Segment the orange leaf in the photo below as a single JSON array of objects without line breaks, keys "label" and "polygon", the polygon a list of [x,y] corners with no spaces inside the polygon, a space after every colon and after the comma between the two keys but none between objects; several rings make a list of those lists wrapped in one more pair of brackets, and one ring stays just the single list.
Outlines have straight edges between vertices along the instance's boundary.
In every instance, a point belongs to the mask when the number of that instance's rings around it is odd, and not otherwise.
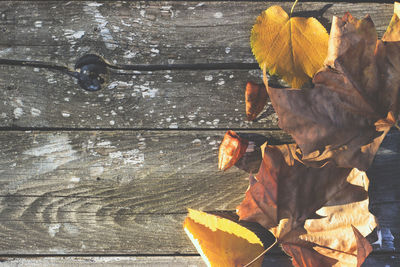
[{"label": "orange leaf", "polygon": [[244,139],[239,136],[233,131],[229,130],[225,135],[219,149],[218,162],[218,168],[225,171],[234,165],[245,153],[248,145],[248,141]]},{"label": "orange leaf", "polygon": [[254,120],[257,116],[263,109],[266,104],[268,97],[266,89],[264,85],[262,84],[260,85],[252,82],[248,82],[246,86],[245,96],[246,110],[247,119],[250,121]]},{"label": "orange leaf", "polygon": [[[263,148],[263,159],[259,172],[255,178],[250,177],[250,184],[244,200],[236,210],[241,220],[257,222],[272,233],[283,248],[292,257],[294,266],[356,266],[358,262],[362,262],[369,253],[367,242],[363,236],[368,235],[376,225],[375,219],[368,209],[368,179],[365,173],[356,169],[338,168],[332,161],[319,168],[306,167],[298,158],[299,154],[298,146],[294,144],[277,146],[272,146],[265,144]],[[353,226],[357,228],[361,234],[354,231]]]},{"label": "orange leaf", "polygon": [[[262,243],[256,235],[246,228],[230,220],[218,216],[195,210],[188,209],[189,214],[184,223],[184,230],[208,266],[214,266],[218,267],[225,266],[243,266],[258,256],[264,249]],[[263,257],[255,262],[252,266],[261,266]]]}]

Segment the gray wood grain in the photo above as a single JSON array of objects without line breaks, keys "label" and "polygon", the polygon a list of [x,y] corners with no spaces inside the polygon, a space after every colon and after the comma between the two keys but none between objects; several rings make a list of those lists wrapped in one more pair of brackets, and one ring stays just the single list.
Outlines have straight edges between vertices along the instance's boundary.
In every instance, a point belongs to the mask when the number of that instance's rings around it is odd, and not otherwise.
[{"label": "gray wood grain", "polygon": [[[188,207],[210,211],[217,210],[233,210],[241,201],[248,184],[246,172],[233,168],[225,172],[219,172],[216,166],[218,146],[224,131],[113,131],[24,132],[0,132],[0,254],[143,254],[153,254],[196,253],[180,227]],[[397,236],[398,230],[398,213],[385,217],[387,227]],[[259,134],[268,135],[272,142],[287,142],[286,137],[279,132],[252,131]],[[382,201],[371,199],[372,206],[393,209],[398,208],[398,202],[388,205],[387,201]],[[383,193],[395,195],[399,188],[390,187]]]},{"label": "gray wood grain", "polygon": [[[177,266],[182,267],[186,266],[189,267],[206,266],[199,256],[160,256],[134,257],[130,256],[106,257],[102,257],[50,257],[28,258],[5,258],[1,259],[0,266],[17,267],[61,267],[82,265],[87,266],[112,267],[114,266],[153,267],[163,266],[168,267],[173,267]],[[362,266],[365,267],[390,266],[397,266],[400,262],[400,257],[396,254],[391,257],[387,255],[374,254],[368,257],[366,261]],[[265,267],[271,266],[288,267],[292,267],[290,260],[287,256],[280,254],[276,255],[267,255],[264,260],[263,265]]]},{"label": "gray wood grain", "polygon": [[[131,2],[114,1],[110,3],[71,1],[5,1],[0,6],[0,28],[4,31],[0,36],[0,57],[5,58],[48,61],[72,67],[79,56],[89,53],[95,53],[103,56],[112,63],[143,64],[245,62],[254,62],[248,41],[251,27],[258,15],[273,2],[183,2],[179,1]],[[244,88],[247,81],[261,82],[261,71],[184,71],[135,73],[131,75],[111,75],[108,87],[103,91],[90,94],[81,90],[74,80],[63,74],[42,69],[16,66],[0,66],[0,121],[0,127],[14,127],[87,128],[174,129],[191,128],[277,128],[277,119],[270,105],[265,109],[265,113],[258,122],[247,123],[244,114]],[[332,16],[343,14],[349,10],[359,19],[369,12],[376,23],[379,34],[383,32],[393,12],[392,4],[380,4],[372,3],[354,4],[338,2],[329,7],[320,19],[328,27]],[[319,16],[318,10],[326,6],[328,2],[314,3],[298,3],[295,10],[301,15]],[[289,1],[281,4],[287,10],[293,4]]]},{"label": "gray wood grain", "polygon": [[[233,62],[255,62],[250,49],[249,42],[250,30],[257,16],[265,9],[278,3],[273,2],[207,1],[150,1],[132,2],[116,1],[99,3],[91,1],[3,1],[0,7],[0,27],[3,32],[0,37],[0,57],[19,59],[46,60],[73,65],[78,57],[90,52],[102,55],[112,62],[142,64]],[[319,11],[327,4],[334,4],[322,15],[321,20],[328,27],[333,15],[341,16],[349,11],[356,17],[361,18],[370,13],[380,35],[383,33],[393,13],[393,4],[329,2],[302,2],[297,3],[295,11],[308,16],[320,16]],[[289,11],[293,1],[286,1],[279,4]]]},{"label": "gray wood grain", "polygon": [[267,106],[257,122],[248,122],[245,115],[244,91],[247,81],[261,82],[261,72],[257,70],[193,71],[172,71],[144,72],[131,75],[111,75],[108,87],[98,92],[87,92],[80,88],[73,79],[68,76],[42,69],[24,68],[13,66],[0,66],[0,99],[0,127],[25,127],[88,128],[92,129],[101,128],[164,129],[200,128],[204,129],[221,128],[277,128],[277,118],[271,105]]}]

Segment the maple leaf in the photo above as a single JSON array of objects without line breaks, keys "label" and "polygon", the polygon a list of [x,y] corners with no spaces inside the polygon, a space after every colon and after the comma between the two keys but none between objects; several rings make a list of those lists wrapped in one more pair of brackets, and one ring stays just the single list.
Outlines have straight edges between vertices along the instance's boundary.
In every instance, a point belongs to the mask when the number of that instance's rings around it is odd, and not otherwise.
[{"label": "maple leaf", "polygon": [[270,231],[281,245],[285,252],[293,258],[293,265],[298,266],[359,266],[371,251],[371,247],[364,237],[370,233],[376,225],[375,218],[368,210],[368,179],[365,173],[356,169],[339,168],[332,162],[327,163],[324,167],[320,168],[307,167],[298,160],[298,148],[295,144],[275,146],[263,144],[263,160],[258,173],[255,177],[250,176],[250,185],[243,201],[237,208],[237,213],[241,220],[257,222]]},{"label": "maple leaf", "polygon": [[245,96],[246,110],[246,115],[248,120],[250,121],[254,120],[257,116],[263,109],[266,104],[268,97],[266,89],[264,85],[262,84],[260,85],[252,82],[248,82],[246,86]]},{"label": "maple leaf", "polygon": [[272,6],[263,12],[257,19],[255,24],[252,29],[250,41],[253,53],[261,68],[266,68],[270,74],[277,74],[294,87],[299,88],[310,79],[323,64],[327,51],[328,40],[329,36],[323,26],[314,18],[291,17],[279,6]]},{"label": "maple leaf", "polygon": [[[329,41],[328,54],[323,67],[313,78],[314,88],[309,90],[279,89],[270,87],[266,84],[272,104],[279,118],[279,126],[291,135],[300,148],[303,154],[302,160],[308,164],[315,166],[321,166],[331,159],[340,167],[355,167],[361,170],[366,170],[370,165],[384,137],[391,127],[395,124],[398,113],[400,74],[400,56],[399,21],[398,14],[394,14],[392,21],[382,40],[378,40],[374,25],[369,16],[361,20],[357,20],[348,13],[341,18],[334,17]],[[264,78],[264,84],[269,82]]]},{"label": "maple leaf", "polygon": [[249,143],[246,139],[242,138],[233,131],[232,130],[228,130],[225,135],[219,149],[218,160],[218,168],[225,171],[234,165],[245,153]]},{"label": "maple leaf", "polygon": [[[243,266],[260,254],[264,249],[261,241],[255,234],[246,228],[230,220],[218,216],[195,210],[188,209],[188,215],[184,222],[184,230],[208,266]],[[261,266],[263,258],[259,258],[252,266]]]}]

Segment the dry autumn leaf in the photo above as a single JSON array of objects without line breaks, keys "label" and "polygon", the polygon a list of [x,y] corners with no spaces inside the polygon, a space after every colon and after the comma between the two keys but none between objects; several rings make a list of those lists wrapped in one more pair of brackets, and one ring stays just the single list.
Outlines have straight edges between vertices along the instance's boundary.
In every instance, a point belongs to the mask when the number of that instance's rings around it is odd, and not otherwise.
[{"label": "dry autumn leaf", "polygon": [[[188,209],[189,214],[184,223],[184,229],[187,234],[207,265],[216,267],[227,266],[243,266],[260,254],[264,249],[261,241],[255,234],[246,228],[232,221],[218,216],[195,210]],[[252,266],[261,266],[263,258],[259,258]]]},{"label": "dry autumn leaf", "polygon": [[355,167],[361,170],[366,170],[370,165],[385,135],[394,124],[398,115],[400,74],[400,43],[398,38],[400,23],[396,13],[382,41],[378,40],[374,25],[369,16],[359,21],[348,13],[342,18],[334,17],[329,43],[328,55],[325,61],[325,67],[315,74],[313,81],[315,87],[311,90],[277,89],[269,87],[268,92],[273,106],[279,118],[279,126],[290,134],[301,149],[303,154],[302,160],[308,164],[321,166],[331,159],[340,167]]},{"label": "dry autumn leaf", "polygon": [[226,133],[221,144],[219,149],[218,160],[218,168],[225,171],[234,165],[245,153],[248,146],[248,141],[242,138],[233,131],[229,129]]},{"label": "dry autumn leaf", "polygon": [[246,110],[246,114],[247,118],[249,121],[253,121],[261,111],[262,111],[266,104],[268,97],[265,85],[261,84],[262,85],[251,82],[248,82],[246,86],[245,96]]},{"label": "dry autumn leaf", "polygon": [[240,219],[257,222],[274,234],[277,240],[292,258],[294,266],[359,266],[371,251],[371,247],[364,237],[370,233],[376,225],[374,216],[368,210],[368,179],[365,173],[354,169],[338,168],[331,162],[320,168],[313,168],[305,166],[297,158],[299,150],[295,144],[276,146],[272,146],[265,144],[262,164],[256,177],[250,177],[250,185],[246,193],[245,198],[237,210]]},{"label": "dry autumn leaf", "polygon": [[257,19],[251,33],[251,45],[253,53],[261,68],[266,68],[270,74],[278,74],[294,88],[299,88],[311,78],[322,66],[327,53],[328,40],[329,36],[323,26],[314,18],[290,17],[280,6],[272,6],[263,12]]}]

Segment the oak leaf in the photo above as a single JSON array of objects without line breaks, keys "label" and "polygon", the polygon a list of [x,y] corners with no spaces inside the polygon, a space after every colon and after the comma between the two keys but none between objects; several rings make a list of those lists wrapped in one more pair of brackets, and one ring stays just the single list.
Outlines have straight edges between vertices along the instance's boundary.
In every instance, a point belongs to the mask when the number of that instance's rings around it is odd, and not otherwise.
[{"label": "oak leaf", "polygon": [[[399,103],[400,63],[399,15],[394,14],[392,21],[382,40],[378,40],[376,31],[373,23],[369,16],[361,20],[357,20],[348,13],[341,18],[334,17],[329,42],[328,54],[323,67],[313,78],[314,88],[310,90],[278,89],[266,86],[273,106],[279,118],[279,126],[291,135],[300,148],[303,154],[302,160],[306,163],[315,166],[321,166],[331,159],[340,167],[355,167],[361,170],[366,170],[370,165],[385,135],[394,124],[398,115]],[[264,78],[265,83],[269,82]]]},{"label": "oak leaf", "polygon": [[218,168],[225,171],[234,165],[245,153],[249,143],[246,139],[242,138],[233,131],[232,130],[228,130],[225,135],[223,139],[219,148],[218,161]]},{"label": "oak leaf", "polygon": [[273,146],[266,144],[262,147],[263,153],[263,160],[259,171],[255,177],[250,176],[250,185],[243,201],[237,208],[237,213],[241,220],[257,222],[270,231],[281,245],[285,252],[292,257],[294,266],[355,266],[360,265],[371,251],[371,247],[364,237],[370,233],[376,225],[375,218],[368,210],[368,179],[365,173],[356,169],[339,168],[331,161],[321,168],[306,167],[298,158],[299,150],[296,144]]},{"label": "oak leaf", "polygon": [[[218,216],[195,210],[188,209],[188,215],[184,222],[184,230],[191,240],[207,265],[216,267],[227,266],[243,266],[248,263],[260,254],[264,249],[261,241],[255,234],[246,228],[230,220]],[[261,266],[263,258],[259,258],[252,266]]]},{"label": "oak leaf", "polygon": [[270,74],[278,74],[293,87],[299,88],[311,78],[322,66],[327,52],[328,34],[323,26],[314,18],[290,17],[280,6],[272,6],[263,12],[257,19],[255,24],[252,29],[250,41],[253,53],[261,68],[266,68]]}]

